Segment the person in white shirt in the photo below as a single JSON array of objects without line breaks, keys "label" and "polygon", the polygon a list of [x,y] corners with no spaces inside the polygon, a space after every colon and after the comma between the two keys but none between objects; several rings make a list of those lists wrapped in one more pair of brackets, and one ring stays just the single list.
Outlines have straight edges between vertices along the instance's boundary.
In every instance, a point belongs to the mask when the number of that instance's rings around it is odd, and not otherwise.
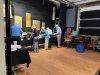
[{"label": "person in white shirt", "polygon": [[60,47],[61,43],[62,30],[61,29],[58,25],[54,26],[56,27],[57,38],[58,44],[58,49]]},{"label": "person in white shirt", "polygon": [[48,34],[51,35],[52,35],[52,31],[48,26],[47,28]]},{"label": "person in white shirt", "polygon": [[50,35],[49,44],[49,48],[51,48],[52,42],[52,34],[53,34],[52,30],[48,27],[46,29],[49,35]]}]

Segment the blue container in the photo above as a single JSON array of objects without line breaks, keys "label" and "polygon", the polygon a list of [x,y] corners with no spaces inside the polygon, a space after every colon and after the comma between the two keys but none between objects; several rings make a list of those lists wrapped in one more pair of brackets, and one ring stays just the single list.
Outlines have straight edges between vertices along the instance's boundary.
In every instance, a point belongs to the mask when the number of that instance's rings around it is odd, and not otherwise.
[{"label": "blue container", "polygon": [[78,43],[76,46],[76,51],[82,53],[84,52],[84,44],[82,43]]}]

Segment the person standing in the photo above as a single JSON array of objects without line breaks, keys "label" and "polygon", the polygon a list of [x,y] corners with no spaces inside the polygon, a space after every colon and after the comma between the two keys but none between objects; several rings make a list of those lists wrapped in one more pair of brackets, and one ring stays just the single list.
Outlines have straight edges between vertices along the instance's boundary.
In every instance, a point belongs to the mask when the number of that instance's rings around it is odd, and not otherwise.
[{"label": "person standing", "polygon": [[45,48],[47,51],[48,48],[50,36],[47,31],[44,27],[42,27],[43,33],[44,31],[45,43]]},{"label": "person standing", "polygon": [[62,32],[61,28],[57,25],[54,27],[56,27],[57,39],[58,45],[58,49],[60,47],[61,43],[61,38]]},{"label": "person standing", "polygon": [[11,30],[11,34],[12,42],[17,41],[17,44],[20,45],[21,45],[21,37],[19,36],[21,36],[23,32],[20,26],[16,24],[13,24],[10,29]]},{"label": "person standing", "polygon": [[36,29],[35,25],[32,25],[33,35],[33,50],[36,52],[38,52],[38,38],[39,34],[37,29]]},{"label": "person standing", "polygon": [[48,27],[46,28],[48,29],[46,29],[49,35],[50,35],[49,44],[49,48],[51,48],[52,42],[52,34],[53,34],[51,29]]}]

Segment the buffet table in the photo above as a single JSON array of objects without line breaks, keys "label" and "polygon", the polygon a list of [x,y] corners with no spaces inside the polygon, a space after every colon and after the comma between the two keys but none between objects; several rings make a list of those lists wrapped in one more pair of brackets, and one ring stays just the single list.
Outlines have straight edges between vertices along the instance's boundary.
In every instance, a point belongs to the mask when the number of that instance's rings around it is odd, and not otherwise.
[{"label": "buffet table", "polygon": [[[32,37],[28,39],[25,39],[21,40],[21,46],[27,48],[27,46],[32,46],[31,47],[32,48],[33,43],[34,39]],[[43,49],[45,41],[44,34],[40,34],[38,40],[39,44],[39,48],[41,48],[42,47]],[[52,44],[56,44],[57,46],[57,41],[56,34],[53,34],[51,39],[50,39]],[[28,48],[29,48],[29,47],[28,47]]]},{"label": "buffet table", "polygon": [[[15,70],[15,66],[18,65],[22,64],[26,64],[27,69],[28,68],[30,63],[31,63],[31,59],[27,48],[21,48],[14,51],[11,51],[11,63],[12,71],[12,75],[16,75]],[[8,65],[7,60],[7,59],[6,60],[6,65]],[[6,58],[7,58],[7,53],[8,52],[4,52],[6,53]],[[19,69],[18,67],[17,69]]]},{"label": "buffet table", "polygon": [[29,67],[30,62],[31,64],[31,59],[29,54],[28,49],[24,48],[22,48],[15,51],[12,51],[11,54],[11,61],[12,59],[11,63],[13,67],[14,66],[21,64],[25,64],[26,62],[26,66]]},{"label": "buffet table", "polygon": [[25,47],[26,46],[32,46],[33,44],[33,38],[29,38],[31,39],[25,39],[21,40],[21,46]]}]

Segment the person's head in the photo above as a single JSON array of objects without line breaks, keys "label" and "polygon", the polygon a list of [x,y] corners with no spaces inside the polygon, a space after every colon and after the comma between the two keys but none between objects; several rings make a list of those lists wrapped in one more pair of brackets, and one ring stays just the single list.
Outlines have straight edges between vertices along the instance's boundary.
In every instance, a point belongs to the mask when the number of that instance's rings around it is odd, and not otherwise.
[{"label": "person's head", "polygon": [[56,28],[59,27],[57,23],[55,26]]},{"label": "person's head", "polygon": [[41,30],[44,30],[46,28],[43,26],[42,25]]},{"label": "person's head", "polygon": [[48,26],[46,29],[50,29]]},{"label": "person's head", "polygon": [[33,24],[31,28],[34,29],[37,27],[34,25]]}]

